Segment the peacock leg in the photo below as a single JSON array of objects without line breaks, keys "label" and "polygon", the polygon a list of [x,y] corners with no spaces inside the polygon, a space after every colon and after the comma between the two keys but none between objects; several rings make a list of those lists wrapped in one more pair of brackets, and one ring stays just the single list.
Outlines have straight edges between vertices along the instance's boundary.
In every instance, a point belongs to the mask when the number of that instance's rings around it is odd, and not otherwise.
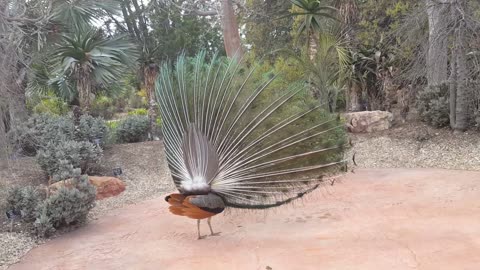
[{"label": "peacock leg", "polygon": [[200,219],[197,219],[197,230],[198,236],[197,240],[203,239],[205,236],[201,236],[200,231]]},{"label": "peacock leg", "polygon": [[211,236],[216,236],[220,234],[220,232],[216,233],[214,233],[211,225],[211,218],[210,216],[207,220],[208,225],[211,233]]}]

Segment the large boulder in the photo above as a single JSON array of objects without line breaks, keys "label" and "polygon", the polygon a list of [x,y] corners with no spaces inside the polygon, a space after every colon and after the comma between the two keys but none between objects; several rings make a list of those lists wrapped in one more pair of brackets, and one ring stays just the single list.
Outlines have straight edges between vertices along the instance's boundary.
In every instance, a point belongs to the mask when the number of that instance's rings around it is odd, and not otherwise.
[{"label": "large boulder", "polygon": [[389,112],[385,111],[364,111],[360,112],[356,112],[350,113],[345,114],[346,124],[349,132],[356,133],[367,133],[389,129],[392,125],[393,118],[393,114]]},{"label": "large boulder", "polygon": [[[93,176],[89,176],[89,180],[91,184],[95,186],[97,192],[96,199],[99,200],[110,197],[116,196],[123,192],[127,188],[124,182],[117,178],[113,177]],[[68,180],[60,181],[50,185],[49,190],[51,193],[55,193],[60,187],[64,186],[68,188],[73,185],[73,179],[66,179]]]}]

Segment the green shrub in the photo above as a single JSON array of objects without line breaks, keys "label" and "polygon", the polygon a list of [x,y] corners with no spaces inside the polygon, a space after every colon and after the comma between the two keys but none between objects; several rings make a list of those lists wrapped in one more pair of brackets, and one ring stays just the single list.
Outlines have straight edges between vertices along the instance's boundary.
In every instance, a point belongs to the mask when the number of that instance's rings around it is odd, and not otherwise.
[{"label": "green shrub", "polygon": [[37,233],[42,236],[45,236],[51,233],[56,229],[73,224],[76,224],[84,222],[89,212],[95,206],[96,191],[95,187],[90,183],[87,176],[83,175],[84,176],[78,176],[73,179],[74,187],[62,187],[48,198],[39,206],[36,219],[34,225]]},{"label": "green shrub", "polygon": [[132,115],[121,121],[118,126],[115,130],[115,137],[117,142],[122,143],[127,143],[138,142],[142,141],[146,139],[149,126],[149,121],[148,117],[144,116],[136,115]]},{"label": "green shrub", "polygon": [[449,99],[448,86],[444,84],[443,85],[432,87],[428,87],[420,91],[417,96],[417,104],[416,104],[421,120],[433,126],[438,127],[443,127],[449,125]]},{"label": "green shrub", "polygon": [[156,120],[156,124],[158,128],[159,126],[159,129],[162,125],[162,121],[161,117],[157,117]]},{"label": "green shrub", "polygon": [[144,108],[137,108],[139,109],[135,109],[128,112],[128,115],[144,115],[144,116],[148,114],[148,110]]},{"label": "green shrub", "polygon": [[111,119],[114,115],[116,111],[116,108],[115,103],[113,99],[105,96],[101,96],[97,98],[96,98],[92,104],[90,110],[91,115],[97,117],[102,117],[106,119]]},{"label": "green shrub", "polygon": [[38,208],[37,217],[33,224],[35,233],[39,236],[41,237],[45,237],[49,235],[50,235],[56,231],[53,225],[52,220],[48,214],[48,209],[45,207],[40,207]]},{"label": "green shrub", "polygon": [[128,106],[131,108],[146,108],[148,105],[147,99],[141,94],[141,92],[139,93],[135,93],[129,97],[128,102]]},{"label": "green shrub", "polygon": [[102,156],[102,149],[87,141],[80,141],[66,140],[54,143],[49,143],[38,152],[37,157],[37,161],[41,167],[43,169],[56,181],[66,179],[72,177],[76,169],[80,169],[82,173],[86,173],[99,161]]},{"label": "green shrub", "polygon": [[118,126],[120,122],[119,120],[111,120],[106,122],[107,127],[111,130],[115,130]]},{"label": "green shrub", "polygon": [[43,99],[34,107],[33,108],[33,112],[36,114],[47,114],[60,115],[64,115],[68,113],[69,109],[68,104],[61,99],[57,97],[51,97]]},{"label": "green shrub", "polygon": [[104,145],[107,134],[107,127],[105,121],[101,118],[95,118],[89,115],[81,115],[80,122],[76,134],[76,141],[88,141],[96,144],[96,139],[100,139],[100,146]]},{"label": "green shrub", "polygon": [[6,206],[7,210],[12,210],[17,213],[20,213],[22,220],[29,222],[35,220],[36,216],[36,209],[42,198],[39,192],[36,188],[29,186],[25,187],[17,187],[13,188],[7,193]]}]

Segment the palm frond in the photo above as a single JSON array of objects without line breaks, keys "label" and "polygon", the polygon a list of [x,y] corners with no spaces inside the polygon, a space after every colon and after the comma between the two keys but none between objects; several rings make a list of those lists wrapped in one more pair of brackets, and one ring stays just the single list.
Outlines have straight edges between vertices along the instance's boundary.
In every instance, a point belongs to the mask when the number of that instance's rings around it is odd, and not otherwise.
[{"label": "palm frond", "polygon": [[135,68],[136,60],[139,54],[135,45],[123,36],[119,36],[112,38],[104,38],[94,29],[77,31],[72,34],[63,36],[61,41],[54,50],[51,59],[52,64],[48,65],[49,72],[43,69],[43,73],[34,73],[34,81],[32,81],[30,91],[47,91],[47,89],[53,90],[61,97],[68,101],[72,101],[78,95],[76,87],[76,73],[78,69],[88,67],[89,72],[92,79],[91,84],[99,87],[106,88],[110,85],[116,83],[125,73],[129,69]]},{"label": "palm frond", "polygon": [[53,14],[52,19],[64,25],[73,32],[78,31],[84,31],[90,28],[90,25],[96,20],[107,14],[111,14],[114,15],[119,13],[120,9],[120,2],[117,0],[103,0],[99,1],[95,0],[83,0],[79,1],[63,0],[55,0],[52,6],[55,7]]}]

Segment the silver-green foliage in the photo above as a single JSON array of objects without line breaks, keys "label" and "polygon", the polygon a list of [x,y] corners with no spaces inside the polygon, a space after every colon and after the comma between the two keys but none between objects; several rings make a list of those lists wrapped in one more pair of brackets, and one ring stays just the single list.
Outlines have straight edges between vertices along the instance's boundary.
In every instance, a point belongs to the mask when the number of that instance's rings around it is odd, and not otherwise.
[{"label": "silver-green foliage", "polygon": [[90,168],[99,161],[102,156],[102,150],[91,142],[85,141],[64,140],[59,142],[53,142],[49,143],[38,152],[37,156],[37,160],[40,166],[56,181],[65,179],[71,177],[74,169],[80,169],[82,173],[88,172]]},{"label": "silver-green foliage", "polygon": [[95,118],[89,115],[83,115],[80,119],[79,124],[76,131],[76,141],[88,141],[94,143],[98,138],[99,144],[103,146],[107,135],[107,127],[105,121],[101,118]]},{"label": "silver-green foliage", "polygon": [[36,233],[41,236],[47,236],[59,228],[84,222],[90,210],[95,206],[96,190],[94,186],[89,181],[86,175],[73,177],[73,186],[62,187],[40,204],[40,205],[37,209],[37,217],[34,223]]},{"label": "silver-green foliage", "polygon": [[15,187],[9,190],[7,197],[6,203],[7,203],[6,207],[7,211],[12,211],[15,213],[20,214],[22,220],[29,222],[34,221],[36,217],[36,208],[42,199],[40,192],[36,188],[29,186],[24,187]]},{"label": "silver-green foliage", "polygon": [[20,216],[20,221],[27,225],[31,225],[37,235],[44,237],[49,235],[57,229],[74,224],[78,224],[84,222],[88,213],[95,206],[96,191],[95,187],[90,183],[86,175],[81,176],[77,171],[75,176],[68,185],[62,187],[46,199],[38,188],[29,186],[12,188],[8,193],[6,207],[6,211],[12,211]]},{"label": "silver-green foliage", "polygon": [[16,127],[11,131],[9,133],[10,142],[16,150],[28,155],[35,155],[40,148],[50,142],[66,140],[72,138],[74,134],[74,126],[72,121],[66,117],[56,117],[51,115],[43,114],[41,115],[35,115],[28,119],[28,121],[22,125]]},{"label": "silver-green foliage", "polygon": [[75,170],[79,170],[83,173],[87,173],[102,157],[102,147],[107,136],[107,127],[104,120],[100,118],[94,118],[88,115],[81,116],[78,125],[75,125],[73,119],[67,116],[63,117],[57,117],[50,115],[34,115],[23,125],[18,127],[10,133],[11,141],[15,148],[24,153],[31,155],[36,155],[37,161],[44,170],[56,181],[66,179],[73,176]]}]

